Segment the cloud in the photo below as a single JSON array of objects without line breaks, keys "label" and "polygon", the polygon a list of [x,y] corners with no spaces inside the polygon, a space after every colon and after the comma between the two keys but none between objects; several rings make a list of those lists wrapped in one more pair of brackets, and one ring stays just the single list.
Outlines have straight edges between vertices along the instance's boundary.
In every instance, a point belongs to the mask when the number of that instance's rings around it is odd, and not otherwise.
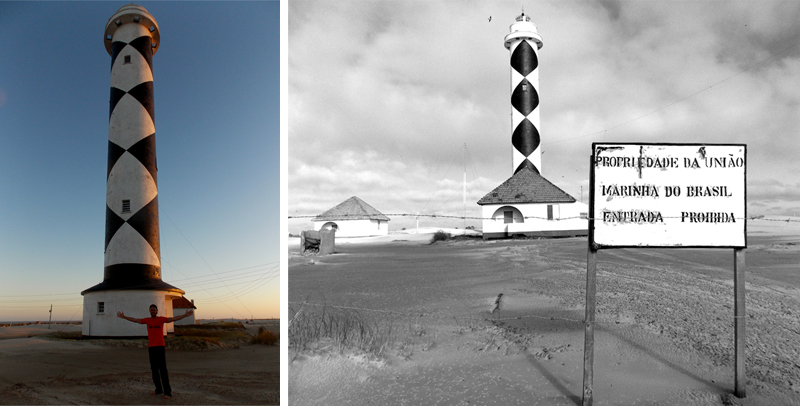
[{"label": "cloud", "polygon": [[[435,210],[463,211],[460,194],[447,191],[461,184],[465,165],[471,192],[467,215],[480,215],[476,200],[512,175],[508,53],[502,42],[519,11],[519,4],[475,1],[454,7],[452,2],[357,2],[291,1],[289,7],[289,213],[316,215],[355,194],[382,211],[413,213]],[[794,208],[788,175],[800,171],[795,157],[800,153],[796,139],[800,133],[800,50],[794,46],[800,7],[792,2],[767,2],[756,8],[744,3],[696,2],[544,2],[527,11],[543,37],[544,45],[539,54],[543,175],[578,199],[581,186],[588,186],[588,161],[592,142],[744,143],[748,145],[748,180],[754,187],[749,200],[769,198],[776,210]],[[783,184],[779,190],[765,186],[770,182]]]}]

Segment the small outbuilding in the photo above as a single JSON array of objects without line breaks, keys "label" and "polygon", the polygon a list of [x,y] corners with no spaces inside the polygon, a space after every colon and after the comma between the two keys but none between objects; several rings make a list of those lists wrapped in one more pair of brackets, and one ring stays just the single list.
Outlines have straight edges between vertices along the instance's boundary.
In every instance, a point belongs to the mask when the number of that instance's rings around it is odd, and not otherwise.
[{"label": "small outbuilding", "polygon": [[388,235],[388,226],[389,218],[356,196],[353,196],[316,217],[312,221],[314,230],[318,231],[322,229],[331,229],[336,230],[336,238],[349,237],[359,237]]},{"label": "small outbuilding", "polygon": [[[173,313],[176,317],[184,314],[189,310],[195,310],[194,300],[189,301],[185,297],[181,296],[181,297],[172,301]],[[196,324],[195,314],[193,314],[188,317],[174,322],[175,325],[191,325]]]},{"label": "small outbuilding", "polygon": [[504,238],[520,235],[542,237],[555,237],[584,236],[588,234],[588,205],[580,202],[556,186],[532,169],[523,167],[510,178],[479,200],[477,204],[482,206],[483,230],[483,239]]}]

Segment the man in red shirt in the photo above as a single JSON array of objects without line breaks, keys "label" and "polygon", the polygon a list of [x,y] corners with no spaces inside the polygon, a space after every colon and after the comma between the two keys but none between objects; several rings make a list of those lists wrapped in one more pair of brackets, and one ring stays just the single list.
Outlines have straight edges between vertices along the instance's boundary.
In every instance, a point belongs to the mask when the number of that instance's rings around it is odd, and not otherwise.
[{"label": "man in red shirt", "polygon": [[184,318],[193,314],[193,310],[189,310],[183,315],[170,318],[156,316],[158,311],[156,304],[151,304],[149,310],[151,317],[141,319],[137,319],[125,316],[121,311],[117,313],[118,317],[122,318],[129,321],[147,325],[148,329],[149,349],[149,357],[153,379],[156,388],[153,395],[159,395],[164,392],[164,399],[171,399],[171,392],[165,358],[165,345],[163,331],[163,324],[173,322]]}]

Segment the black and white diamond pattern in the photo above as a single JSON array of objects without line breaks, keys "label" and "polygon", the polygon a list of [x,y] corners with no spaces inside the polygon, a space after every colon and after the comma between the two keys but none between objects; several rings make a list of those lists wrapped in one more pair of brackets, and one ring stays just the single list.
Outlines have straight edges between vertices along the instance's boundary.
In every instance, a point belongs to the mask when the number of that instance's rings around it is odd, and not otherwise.
[{"label": "black and white diamond pattern", "polygon": [[[160,253],[158,219],[158,199],[155,139],[151,37],[145,28],[137,24],[125,24],[114,33],[112,49],[107,180],[105,263],[107,271],[115,269],[128,269],[132,266],[146,267],[152,273],[153,267],[160,268]],[[123,213],[122,200],[129,200],[130,211]]]},{"label": "black and white diamond pattern", "polygon": [[540,137],[538,129],[540,122],[539,118],[538,67],[537,45],[525,39],[521,39],[510,45],[511,83],[512,126],[513,162],[514,174],[526,166],[539,173],[541,168]]}]

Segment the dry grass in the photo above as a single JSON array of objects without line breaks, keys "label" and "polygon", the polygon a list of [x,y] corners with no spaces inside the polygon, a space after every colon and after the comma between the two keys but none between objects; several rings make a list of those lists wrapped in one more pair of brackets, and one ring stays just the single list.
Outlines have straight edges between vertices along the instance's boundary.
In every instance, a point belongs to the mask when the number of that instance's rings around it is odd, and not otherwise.
[{"label": "dry grass", "polygon": [[78,340],[82,339],[82,331],[65,332],[59,331],[54,331],[56,332],[49,333],[43,336],[46,338],[65,340]]},{"label": "dry grass", "polygon": [[296,315],[289,326],[289,347],[293,358],[302,352],[310,349],[312,345],[324,339],[330,339],[332,349],[340,353],[347,349],[351,349],[381,357],[391,342],[392,328],[390,324],[382,323],[372,318],[364,317],[358,310],[332,308],[334,307],[325,306],[315,311],[292,312]]},{"label": "dry grass", "polygon": [[[182,336],[177,336],[175,337],[169,337],[165,339],[165,345],[167,349],[184,350],[205,350],[217,348],[238,348],[242,340],[228,340],[215,337]],[[249,337],[242,337],[243,340],[247,340]]]},{"label": "dry grass", "polygon": [[176,334],[178,329],[185,329],[208,330],[245,330],[244,325],[240,322],[225,322],[221,321],[219,322],[213,322],[202,324],[186,325],[182,325],[176,326]]},{"label": "dry grass", "polygon": [[175,337],[179,337],[183,336],[190,337],[188,336],[224,339],[234,339],[249,335],[241,331],[220,330],[213,330],[190,328],[175,328]]},{"label": "dry grass", "polygon": [[452,238],[452,235],[443,231],[444,230],[437,230],[433,235],[430,242],[432,244],[438,241],[446,241]]},{"label": "dry grass", "polygon": [[271,345],[275,345],[278,340],[278,336],[269,331],[264,327],[260,326],[256,335],[252,337],[251,342],[253,344]]},{"label": "dry grass", "polygon": [[427,327],[417,324],[409,324],[408,328],[396,327],[401,323],[373,314],[366,315],[355,309],[342,309],[329,306],[325,306],[312,310],[305,308],[295,312],[290,307],[290,314],[294,315],[289,326],[289,344],[290,356],[292,360],[302,353],[328,349],[341,353],[348,349],[383,359],[391,350],[395,350],[400,358],[409,359],[416,350],[426,351],[435,345],[435,334],[429,334]]},{"label": "dry grass", "polygon": [[244,330],[244,326],[240,323],[235,323],[221,322],[221,323],[175,326],[175,336],[167,338],[165,342],[167,348],[179,349],[200,350],[216,348],[238,348],[239,345],[250,341],[251,335],[239,330]]}]

